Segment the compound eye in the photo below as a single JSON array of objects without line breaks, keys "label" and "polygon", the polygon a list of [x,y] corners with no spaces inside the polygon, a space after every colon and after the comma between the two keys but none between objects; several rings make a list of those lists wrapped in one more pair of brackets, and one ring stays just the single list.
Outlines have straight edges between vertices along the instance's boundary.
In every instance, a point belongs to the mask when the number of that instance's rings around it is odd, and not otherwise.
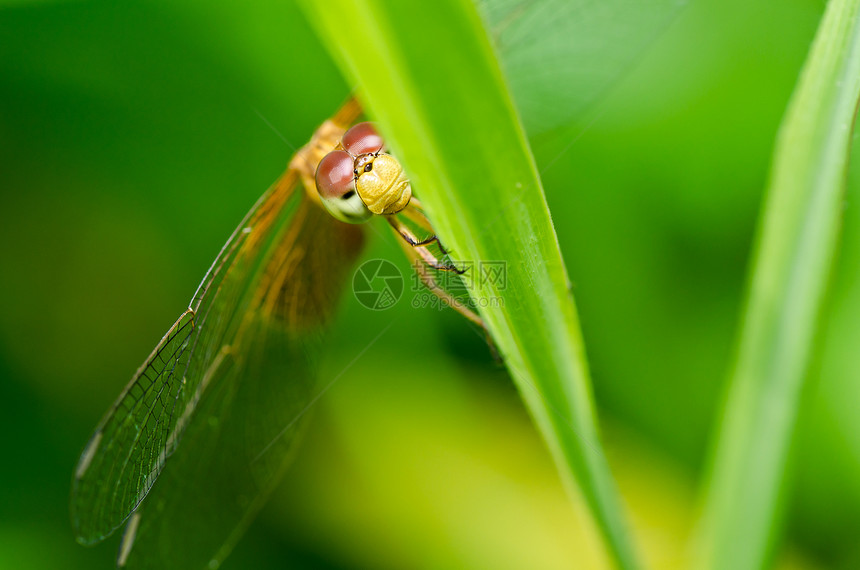
[{"label": "compound eye", "polygon": [[355,125],[346,132],[342,139],[343,146],[351,155],[356,157],[365,154],[381,152],[384,146],[384,142],[382,138],[378,133],[372,123],[364,122]]},{"label": "compound eye", "polygon": [[350,191],[354,191],[354,158],[344,151],[332,151],[321,160],[316,172],[315,179],[318,192],[323,199],[330,199],[339,198]]},{"label": "compound eye", "polygon": [[350,154],[344,151],[336,150],[326,155],[320,162],[315,175],[316,186],[323,205],[338,220],[349,223],[360,223],[369,219],[372,215],[355,190],[354,159]]}]

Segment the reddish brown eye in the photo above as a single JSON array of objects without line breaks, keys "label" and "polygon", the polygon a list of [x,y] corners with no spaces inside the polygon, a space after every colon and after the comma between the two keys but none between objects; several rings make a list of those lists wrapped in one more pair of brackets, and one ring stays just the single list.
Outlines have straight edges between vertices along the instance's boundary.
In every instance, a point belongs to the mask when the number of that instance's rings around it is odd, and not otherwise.
[{"label": "reddish brown eye", "polygon": [[332,151],[321,160],[317,169],[315,177],[317,189],[321,196],[325,199],[339,198],[354,189],[354,158],[344,151]]},{"label": "reddish brown eye", "polygon": [[315,175],[316,186],[320,196],[320,201],[327,211],[340,221],[348,223],[361,223],[373,216],[356,191],[354,158],[347,152],[342,150],[337,150],[329,153],[321,160]]},{"label": "reddish brown eye", "polygon": [[364,122],[356,125],[349,129],[342,138],[342,143],[345,149],[352,155],[356,157],[365,154],[376,153],[382,150],[384,145],[384,141],[375,129],[372,123]]}]

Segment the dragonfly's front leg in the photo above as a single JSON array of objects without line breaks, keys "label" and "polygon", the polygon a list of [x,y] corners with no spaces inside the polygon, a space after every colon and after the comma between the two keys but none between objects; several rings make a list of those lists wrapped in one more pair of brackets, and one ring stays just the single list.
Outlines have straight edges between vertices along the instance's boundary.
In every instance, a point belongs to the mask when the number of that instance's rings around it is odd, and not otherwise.
[{"label": "dragonfly's front leg", "polygon": [[483,321],[478,315],[466,307],[457,299],[443,288],[432,274],[429,266],[422,263],[414,263],[413,267],[421,280],[429,291],[441,299],[443,303],[457,311],[463,316],[483,329],[487,335],[488,340],[490,339],[489,334]]},{"label": "dragonfly's front leg", "polygon": [[435,242],[443,254],[448,254],[442,245],[437,236],[431,234],[431,237],[421,240],[414,234],[408,226],[392,215],[385,218],[395,231],[403,238],[406,243],[410,245],[421,258],[427,266],[437,270],[450,271],[460,275],[465,273],[467,269],[461,269],[452,264],[439,260],[426,246]]},{"label": "dragonfly's front leg", "polygon": [[[483,321],[478,315],[466,307],[439,284],[432,270],[452,271],[459,275],[465,274],[466,269],[460,269],[452,264],[441,262],[426,246],[435,242],[443,254],[447,253],[437,236],[433,235],[423,240],[419,240],[409,228],[394,216],[385,216],[389,223],[396,232],[402,237],[406,244],[403,248],[407,255],[413,262],[413,267],[419,277],[428,290],[442,300],[444,304],[448,305],[470,321],[482,327],[490,340],[489,334]],[[432,232],[432,228],[424,215],[410,207],[402,212],[422,227]]]},{"label": "dragonfly's front leg", "polygon": [[434,275],[430,265],[426,264],[419,254],[420,247],[414,247],[410,245],[404,245],[403,249],[411,261],[414,270],[426,288],[440,299],[443,303],[456,311],[471,322],[479,326],[482,330],[487,343],[495,360],[500,363],[502,359],[489,330],[481,317],[467,307],[463,303],[448,292],[439,284]]}]

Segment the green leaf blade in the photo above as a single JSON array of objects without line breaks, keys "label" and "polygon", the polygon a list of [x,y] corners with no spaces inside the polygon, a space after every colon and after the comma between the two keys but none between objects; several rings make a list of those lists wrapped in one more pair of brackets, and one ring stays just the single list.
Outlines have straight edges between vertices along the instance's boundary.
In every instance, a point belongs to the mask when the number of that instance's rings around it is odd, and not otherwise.
[{"label": "green leaf blade", "polygon": [[853,121],[860,96],[860,3],[856,0],[831,0],[826,11],[782,125],[776,145],[770,181],[761,223],[737,358],[731,376],[721,429],[715,447],[698,535],[697,568],[766,568],[776,540],[784,477],[794,425],[830,271],[837,245]]},{"label": "green leaf blade", "polygon": [[[480,311],[529,410],[551,450],[566,483],[576,483],[591,510],[612,559],[621,568],[637,568],[616,490],[600,445],[582,340],[566,272],[532,155],[496,57],[476,8],[470,2],[453,0],[430,4],[339,0],[322,4],[306,2],[304,7],[348,75],[357,82],[357,91],[406,168],[442,239],[456,259],[474,262],[474,283],[470,292],[481,304]],[[481,262],[506,263],[505,283],[481,277]],[[347,31],[341,14],[353,14]]]}]

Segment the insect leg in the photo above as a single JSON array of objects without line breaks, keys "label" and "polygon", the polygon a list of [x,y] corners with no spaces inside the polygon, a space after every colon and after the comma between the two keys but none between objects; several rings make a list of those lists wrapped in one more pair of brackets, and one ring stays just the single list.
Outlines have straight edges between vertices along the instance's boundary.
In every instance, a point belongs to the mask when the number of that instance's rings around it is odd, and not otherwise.
[{"label": "insect leg", "polygon": [[426,217],[418,200],[413,197],[409,205],[401,214],[432,235],[425,240],[418,240],[405,224],[391,216],[387,217],[391,226],[403,239],[405,243],[401,242],[404,251],[412,263],[413,268],[425,287],[445,304],[449,306],[473,323],[477,324],[482,329],[486,341],[491,350],[494,359],[500,362],[501,358],[498,350],[486,326],[480,317],[442,287],[437,281],[431,269],[452,270],[462,275],[465,271],[452,266],[446,265],[440,268],[438,261],[425,246],[435,242],[443,254],[448,254],[433,231],[432,225]]},{"label": "insect leg", "polygon": [[392,227],[403,239],[408,244],[416,251],[421,258],[428,266],[438,270],[449,271],[459,274],[465,273],[467,269],[461,269],[452,264],[441,262],[426,246],[434,242],[438,244],[443,254],[447,253],[435,235],[423,240],[421,240],[402,222],[393,216],[386,216],[386,219]]},{"label": "insect leg", "polygon": [[[479,326],[486,331],[483,321],[477,314],[464,306],[462,302],[446,291],[437,281],[431,270],[431,266],[425,263],[416,249],[404,247],[404,250],[413,250],[411,252],[407,251],[407,255],[413,260],[413,268],[427,289],[441,300],[445,305],[449,306],[458,312],[467,319]],[[422,262],[417,262],[420,258]]]}]

